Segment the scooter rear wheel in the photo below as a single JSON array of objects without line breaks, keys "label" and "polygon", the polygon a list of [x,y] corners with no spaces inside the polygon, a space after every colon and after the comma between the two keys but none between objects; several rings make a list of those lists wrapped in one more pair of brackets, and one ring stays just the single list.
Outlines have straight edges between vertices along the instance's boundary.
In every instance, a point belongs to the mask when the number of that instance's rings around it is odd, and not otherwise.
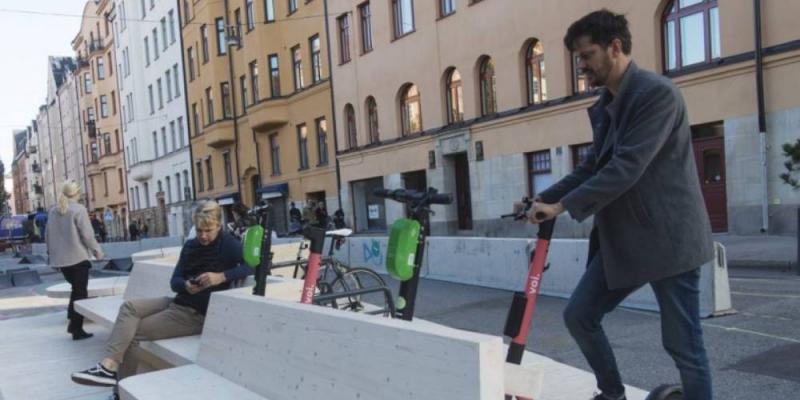
[{"label": "scooter rear wheel", "polygon": [[645,400],[682,400],[684,399],[682,387],[680,385],[670,384],[665,384],[659,386],[655,389],[649,393]]}]

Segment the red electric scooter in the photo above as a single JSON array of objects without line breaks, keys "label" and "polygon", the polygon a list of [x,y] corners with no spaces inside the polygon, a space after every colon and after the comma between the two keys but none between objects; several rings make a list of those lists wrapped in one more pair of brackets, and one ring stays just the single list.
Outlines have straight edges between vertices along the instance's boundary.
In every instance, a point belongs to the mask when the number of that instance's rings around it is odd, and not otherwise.
[{"label": "red electric scooter", "polygon": [[[515,292],[505,325],[504,334],[512,339],[508,349],[506,362],[520,365],[524,354],[532,319],[541,285],[543,273],[546,268],[546,260],[556,218],[540,223],[537,237],[536,246],[531,255],[528,274],[524,291],[520,292]],[[523,198],[524,208],[520,213],[504,214],[501,218],[513,218],[518,221],[527,218],[527,213],[533,205],[533,199]],[[533,400],[516,396],[506,395],[504,399]],[[537,219],[543,219],[545,215],[537,214]]]}]

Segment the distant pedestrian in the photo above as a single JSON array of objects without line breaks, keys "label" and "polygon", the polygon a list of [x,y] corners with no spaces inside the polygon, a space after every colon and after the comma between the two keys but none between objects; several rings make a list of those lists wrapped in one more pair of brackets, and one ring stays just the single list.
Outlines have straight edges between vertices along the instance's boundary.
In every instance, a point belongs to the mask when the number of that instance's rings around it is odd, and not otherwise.
[{"label": "distant pedestrian", "polygon": [[139,240],[139,230],[137,224],[134,220],[131,220],[131,221],[128,228],[131,241],[135,241]]},{"label": "distant pedestrian", "polygon": [[345,216],[343,210],[339,207],[335,212],[334,214],[333,221],[335,229],[342,229],[346,227],[345,220]]},{"label": "distant pedestrian", "polygon": [[316,221],[316,225],[321,228],[326,229],[328,225],[329,221],[329,217],[326,210],[324,202],[320,202],[317,206],[315,212]]},{"label": "distant pedestrian", "polygon": [[71,292],[68,310],[69,325],[66,331],[72,335],[73,340],[79,340],[88,338],[93,335],[83,330],[83,316],[74,311],[74,302],[88,297],[88,285],[89,269],[92,265],[89,261],[90,253],[100,260],[104,257],[102,250],[95,238],[93,228],[86,208],[77,202],[81,190],[76,182],[68,181],[62,187],[62,192],[58,200],[58,205],[50,210],[48,220],[49,226],[45,233],[45,239],[49,257],[50,266],[60,270],[64,277],[71,285]]},{"label": "distant pedestrian", "polygon": [[102,232],[103,228],[102,223],[97,217],[97,213],[92,213],[90,217],[90,220],[94,235],[96,239],[97,240],[103,242],[102,235],[103,237]]},{"label": "distant pedestrian", "polygon": [[303,224],[313,224],[315,220],[314,203],[313,201],[309,200],[303,209],[302,216],[302,220]]},{"label": "distant pedestrian", "polygon": [[141,232],[142,237],[144,238],[148,238],[149,236],[149,227],[146,222],[144,223],[142,223]]}]

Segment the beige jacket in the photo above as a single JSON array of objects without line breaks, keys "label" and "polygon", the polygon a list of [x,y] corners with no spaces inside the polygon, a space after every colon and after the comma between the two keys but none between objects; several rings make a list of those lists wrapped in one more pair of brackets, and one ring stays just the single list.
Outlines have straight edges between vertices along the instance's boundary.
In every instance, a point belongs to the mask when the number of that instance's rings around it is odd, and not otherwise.
[{"label": "beige jacket", "polygon": [[91,254],[101,253],[101,248],[95,239],[94,232],[85,207],[74,201],[70,201],[66,213],[62,215],[56,206],[49,211],[45,234],[50,266],[56,268],[74,265],[89,259]]}]

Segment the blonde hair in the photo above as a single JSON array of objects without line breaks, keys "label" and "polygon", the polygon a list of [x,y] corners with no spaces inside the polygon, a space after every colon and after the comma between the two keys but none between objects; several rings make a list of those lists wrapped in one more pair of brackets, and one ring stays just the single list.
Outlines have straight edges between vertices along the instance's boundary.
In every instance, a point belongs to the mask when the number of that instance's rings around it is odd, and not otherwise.
[{"label": "blonde hair", "polygon": [[64,215],[67,211],[69,203],[69,200],[75,200],[79,196],[80,192],[80,186],[76,182],[72,181],[66,181],[62,186],[61,193],[58,199],[58,210],[60,214]]},{"label": "blonde hair", "polygon": [[196,227],[207,227],[212,224],[221,224],[222,217],[221,212],[221,208],[217,202],[209,200],[201,203],[196,207],[193,219]]}]

